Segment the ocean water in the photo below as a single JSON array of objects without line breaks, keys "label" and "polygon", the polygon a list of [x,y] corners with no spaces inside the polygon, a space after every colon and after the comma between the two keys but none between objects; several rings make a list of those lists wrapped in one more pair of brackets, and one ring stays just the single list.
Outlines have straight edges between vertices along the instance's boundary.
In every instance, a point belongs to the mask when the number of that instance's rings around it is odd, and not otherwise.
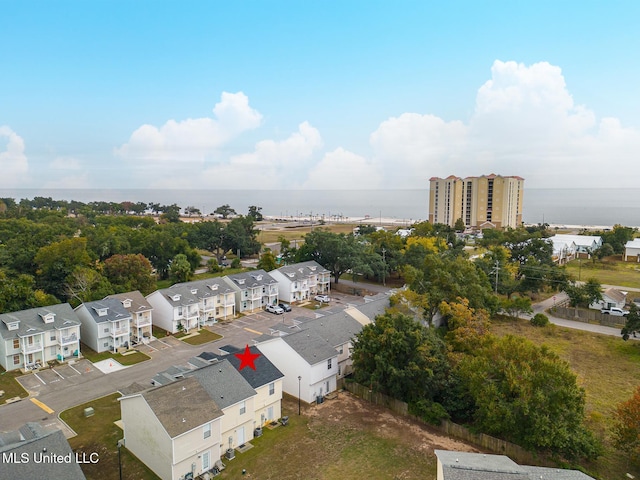
[{"label": "ocean water", "polygon": [[[251,205],[261,207],[263,215],[287,218],[306,217],[312,216],[327,219],[343,216],[375,222],[379,218],[401,220],[409,224],[415,221],[426,220],[428,216],[428,189],[419,190],[222,190],[86,189],[1,189],[0,197],[9,197],[18,200],[38,196],[51,197],[57,200],[75,200],[87,203],[93,201],[121,202],[126,201],[167,204],[176,204],[182,208],[193,205],[207,215],[221,205],[228,204],[240,214],[246,214]],[[630,226],[640,226],[640,189],[524,189],[523,219],[527,223],[545,223],[563,225],[608,226],[619,224]]]}]

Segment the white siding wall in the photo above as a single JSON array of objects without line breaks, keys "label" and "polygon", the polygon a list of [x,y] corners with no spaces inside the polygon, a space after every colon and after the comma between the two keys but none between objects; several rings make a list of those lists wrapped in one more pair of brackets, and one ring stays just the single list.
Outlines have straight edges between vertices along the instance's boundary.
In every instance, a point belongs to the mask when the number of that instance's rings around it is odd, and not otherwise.
[{"label": "white siding wall", "polygon": [[173,479],[178,479],[182,476],[192,471],[192,465],[195,465],[195,475],[199,475],[204,472],[202,462],[202,453],[207,451],[211,452],[209,469],[211,469],[215,461],[219,459],[220,446],[221,442],[221,424],[220,417],[211,422],[211,436],[204,438],[204,424],[188,432],[173,439],[173,457],[174,461],[173,474]]},{"label": "white siding wall", "polygon": [[93,350],[99,352],[106,349],[100,350],[98,345],[99,335],[98,325],[96,323],[93,318],[84,305],[80,305],[75,311],[81,323],[80,330],[80,334],[83,342]]},{"label": "white siding wall", "polygon": [[147,296],[146,298],[153,308],[153,314],[152,321],[154,325],[166,331],[177,333],[176,322],[174,322],[174,308],[166,299],[160,291],[156,291]]},{"label": "white siding wall", "polygon": [[282,382],[282,379],[279,379],[274,382],[274,393],[269,396],[269,384],[265,385],[256,389],[257,395],[254,399],[254,406],[255,412],[254,416],[255,426],[262,426],[264,418],[265,422],[268,418],[268,412],[269,407],[273,407],[273,419],[277,419],[281,417]]}]

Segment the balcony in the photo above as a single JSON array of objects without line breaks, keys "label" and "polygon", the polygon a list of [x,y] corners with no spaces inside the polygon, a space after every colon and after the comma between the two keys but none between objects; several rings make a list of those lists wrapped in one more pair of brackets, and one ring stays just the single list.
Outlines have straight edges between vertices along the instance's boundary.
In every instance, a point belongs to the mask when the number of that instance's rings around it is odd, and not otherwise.
[{"label": "balcony", "polygon": [[75,332],[73,334],[65,336],[60,336],[58,340],[58,344],[61,345],[66,345],[70,344],[75,343],[78,341],[78,336]]},{"label": "balcony", "polygon": [[42,351],[43,349],[43,344],[38,342],[39,343],[27,344],[23,344],[21,348],[22,353],[25,354],[33,353],[38,351]]},{"label": "balcony", "polygon": [[128,327],[120,327],[122,328],[113,329],[111,332],[111,336],[116,337],[122,336],[125,335],[129,335],[130,331]]},{"label": "balcony", "polygon": [[140,328],[148,326],[152,325],[150,324],[152,323],[150,318],[141,318],[134,321],[134,325],[136,328]]}]

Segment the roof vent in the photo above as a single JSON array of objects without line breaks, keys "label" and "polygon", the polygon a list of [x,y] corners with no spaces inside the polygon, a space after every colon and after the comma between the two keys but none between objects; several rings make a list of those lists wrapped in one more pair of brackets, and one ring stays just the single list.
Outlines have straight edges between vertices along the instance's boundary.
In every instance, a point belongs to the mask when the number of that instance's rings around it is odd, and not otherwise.
[{"label": "roof vent", "polygon": [[182,420],[183,423],[186,423],[186,419],[184,417]]}]

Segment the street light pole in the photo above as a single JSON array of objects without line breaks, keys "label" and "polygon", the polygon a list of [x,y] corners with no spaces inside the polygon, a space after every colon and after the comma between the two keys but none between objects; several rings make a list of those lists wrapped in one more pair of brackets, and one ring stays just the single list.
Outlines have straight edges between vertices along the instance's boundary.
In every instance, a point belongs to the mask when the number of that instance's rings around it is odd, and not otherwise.
[{"label": "street light pole", "polygon": [[122,440],[118,440],[117,444],[118,452],[119,472],[119,479],[122,480],[122,469],[121,454]]},{"label": "street light pole", "polygon": [[299,385],[298,400],[298,415],[302,414],[301,413],[301,392],[300,388],[301,382],[301,376],[298,376]]}]

